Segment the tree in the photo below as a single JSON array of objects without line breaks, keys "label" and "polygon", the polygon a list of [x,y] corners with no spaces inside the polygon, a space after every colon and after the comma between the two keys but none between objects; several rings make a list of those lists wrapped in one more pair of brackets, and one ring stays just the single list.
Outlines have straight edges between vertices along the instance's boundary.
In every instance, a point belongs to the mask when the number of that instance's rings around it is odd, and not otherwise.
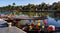
[{"label": "tree", "polygon": [[60,11],[60,2],[58,2],[57,5],[57,10]]},{"label": "tree", "polygon": [[11,10],[11,5],[8,5],[7,7],[10,12]]},{"label": "tree", "polygon": [[14,16],[16,12],[14,12],[15,8],[15,4],[16,5],[14,2],[12,7],[13,11]]},{"label": "tree", "polygon": [[48,4],[47,4],[43,2],[44,3],[41,3],[42,10],[48,10]]},{"label": "tree", "polygon": [[13,6],[17,4],[13,3]]}]

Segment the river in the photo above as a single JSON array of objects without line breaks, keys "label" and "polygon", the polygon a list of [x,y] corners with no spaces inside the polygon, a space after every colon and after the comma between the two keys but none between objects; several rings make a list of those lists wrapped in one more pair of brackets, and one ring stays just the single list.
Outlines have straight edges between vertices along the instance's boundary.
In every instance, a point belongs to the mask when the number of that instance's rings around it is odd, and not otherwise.
[{"label": "river", "polygon": [[[57,19],[57,22],[55,16],[54,18],[50,17],[54,14],[50,14],[52,15],[47,17],[49,19],[46,19],[48,23],[48,25],[53,25],[57,27],[60,27],[60,19]],[[10,14],[12,12],[0,12],[0,14]],[[56,33],[60,33],[60,32],[53,32]]]}]

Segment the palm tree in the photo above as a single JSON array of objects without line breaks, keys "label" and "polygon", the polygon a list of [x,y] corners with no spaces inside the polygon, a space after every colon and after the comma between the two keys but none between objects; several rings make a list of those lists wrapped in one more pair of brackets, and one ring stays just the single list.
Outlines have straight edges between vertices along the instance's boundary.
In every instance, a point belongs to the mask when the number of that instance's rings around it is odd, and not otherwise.
[{"label": "palm tree", "polygon": [[14,6],[17,4],[13,3],[13,7]]},{"label": "palm tree", "polygon": [[12,7],[14,16],[16,12],[14,12],[15,8],[16,3],[15,5],[15,3],[11,4],[14,5]]},{"label": "palm tree", "polygon": [[7,7],[10,12],[11,10],[11,5],[8,5]]}]

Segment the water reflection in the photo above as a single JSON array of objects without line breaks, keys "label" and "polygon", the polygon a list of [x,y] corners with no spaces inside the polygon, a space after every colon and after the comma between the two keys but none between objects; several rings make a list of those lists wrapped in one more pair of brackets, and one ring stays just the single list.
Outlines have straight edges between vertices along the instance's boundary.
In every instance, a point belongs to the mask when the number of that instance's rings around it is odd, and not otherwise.
[{"label": "water reflection", "polygon": [[48,25],[55,25],[56,27],[60,27],[60,20],[56,21],[54,18],[48,17]]},{"label": "water reflection", "polygon": [[[57,27],[60,27],[60,16],[59,18],[60,15],[56,15],[55,17],[54,13],[48,13],[47,12],[48,16],[47,15],[48,19],[46,19],[48,23],[48,25],[53,25]],[[11,12],[3,12],[1,13],[0,11],[0,14],[11,14]],[[53,32],[56,33],[60,33],[60,32]],[[42,20],[41,21],[42,23]],[[24,23],[24,22],[23,21],[23,23]],[[26,23],[27,23],[27,22],[26,21]],[[36,22],[36,24],[37,24],[37,23]]]},{"label": "water reflection", "polygon": [[[49,24],[47,25],[55,25],[56,27],[60,27],[59,24],[60,26],[60,17],[59,13],[56,13],[56,15],[53,13],[45,13],[44,11],[45,16],[47,14],[48,15],[48,19],[47,19]],[[11,14],[13,12],[0,12],[0,14]],[[25,15],[27,13],[26,11]],[[36,14],[35,12],[34,15]],[[38,14],[40,14],[39,12]],[[20,12],[20,14],[21,14],[21,13]]]}]

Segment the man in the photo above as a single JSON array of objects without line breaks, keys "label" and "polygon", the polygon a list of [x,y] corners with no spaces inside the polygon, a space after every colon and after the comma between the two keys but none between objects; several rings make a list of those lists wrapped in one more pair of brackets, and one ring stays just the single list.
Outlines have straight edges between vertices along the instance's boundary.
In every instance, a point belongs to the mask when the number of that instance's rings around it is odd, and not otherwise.
[{"label": "man", "polygon": [[10,21],[8,24],[8,29],[10,29],[12,25],[12,23]]}]

